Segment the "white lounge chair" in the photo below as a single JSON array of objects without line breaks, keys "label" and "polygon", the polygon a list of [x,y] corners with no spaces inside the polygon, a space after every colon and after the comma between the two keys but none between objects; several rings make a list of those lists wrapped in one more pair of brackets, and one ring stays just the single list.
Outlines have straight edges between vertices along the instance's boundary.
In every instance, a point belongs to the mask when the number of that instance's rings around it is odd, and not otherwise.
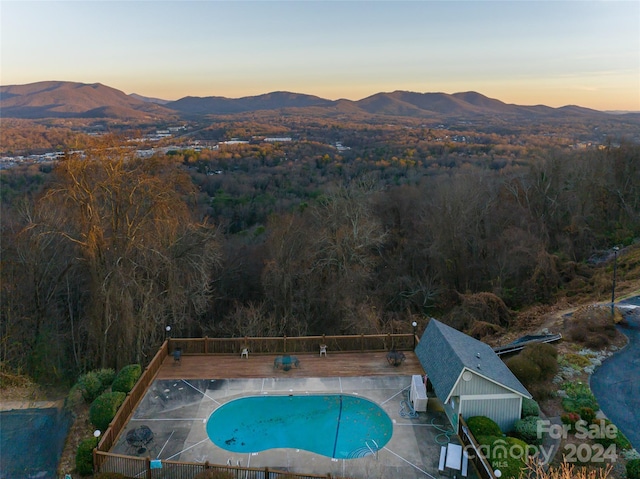
[{"label": "white lounge chair", "polygon": [[446,446],[441,446],[441,450],[440,455],[438,469],[439,472],[444,472],[445,468],[445,462],[446,458],[447,448]]}]

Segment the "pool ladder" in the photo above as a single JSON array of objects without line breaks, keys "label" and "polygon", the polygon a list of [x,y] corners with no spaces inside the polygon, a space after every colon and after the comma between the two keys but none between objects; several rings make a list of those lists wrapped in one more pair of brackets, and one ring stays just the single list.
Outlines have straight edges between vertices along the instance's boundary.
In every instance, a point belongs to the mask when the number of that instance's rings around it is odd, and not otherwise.
[{"label": "pool ladder", "polygon": [[372,454],[373,455],[375,456],[377,462],[378,458],[378,455],[379,447],[375,440],[371,439],[371,440],[375,446],[375,450],[371,448],[371,447],[368,440],[364,441],[366,446]]}]

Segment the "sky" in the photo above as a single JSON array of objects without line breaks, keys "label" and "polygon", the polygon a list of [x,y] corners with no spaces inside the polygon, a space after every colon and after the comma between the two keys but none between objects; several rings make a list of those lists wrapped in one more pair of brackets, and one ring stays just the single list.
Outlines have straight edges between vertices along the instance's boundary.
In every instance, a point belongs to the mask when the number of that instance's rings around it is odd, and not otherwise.
[{"label": "sky", "polygon": [[0,1],[0,84],[8,85],[57,80],[104,84],[129,93],[170,100],[191,96],[222,96],[235,98],[277,91],[290,91],[334,99],[358,100],[376,93],[399,90],[448,93],[475,91],[511,104],[552,106],[577,105],[602,110],[640,111],[640,2],[636,0],[557,1],[553,0],[455,1],[401,0],[175,1]]}]

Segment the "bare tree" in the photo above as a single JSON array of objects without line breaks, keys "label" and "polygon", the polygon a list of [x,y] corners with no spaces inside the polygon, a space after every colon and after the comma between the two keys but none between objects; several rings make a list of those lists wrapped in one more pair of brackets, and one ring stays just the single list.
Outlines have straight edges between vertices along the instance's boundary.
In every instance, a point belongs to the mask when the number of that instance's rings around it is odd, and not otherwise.
[{"label": "bare tree", "polygon": [[198,224],[193,221],[186,201],[192,193],[192,186],[187,175],[175,164],[156,158],[141,160],[134,157],[129,150],[109,146],[86,151],[86,158],[70,157],[60,163],[55,172],[56,181],[43,198],[42,207],[66,211],[65,221],[48,225],[51,232],[62,236],[77,247],[81,261],[88,274],[90,296],[89,307],[84,316],[95,362],[102,366],[120,366],[129,362],[146,362],[148,354],[157,346],[167,324],[179,331],[187,327],[190,318],[204,310],[210,292],[211,272],[218,256],[214,229],[206,224]]},{"label": "bare tree", "polygon": [[17,206],[15,215],[4,215],[2,234],[2,266],[0,270],[2,290],[2,307],[0,314],[2,321],[2,340],[1,361],[11,366],[16,370],[24,370],[36,378],[58,378],[67,365],[66,360],[67,346],[71,341],[65,310],[58,299],[66,292],[66,280],[74,273],[72,250],[61,238],[49,235],[43,226],[44,222],[61,222],[62,214],[56,211],[40,211],[30,200],[24,199]]},{"label": "bare tree", "polygon": [[388,235],[373,210],[372,196],[375,191],[372,184],[366,180],[348,187],[342,186],[331,193],[317,206],[312,209],[314,229],[316,233],[312,241],[313,261],[311,266],[317,289],[326,303],[323,306],[323,322],[326,327],[341,327],[340,323],[354,312],[357,304],[361,301],[367,301],[375,270],[381,260],[381,250]]}]

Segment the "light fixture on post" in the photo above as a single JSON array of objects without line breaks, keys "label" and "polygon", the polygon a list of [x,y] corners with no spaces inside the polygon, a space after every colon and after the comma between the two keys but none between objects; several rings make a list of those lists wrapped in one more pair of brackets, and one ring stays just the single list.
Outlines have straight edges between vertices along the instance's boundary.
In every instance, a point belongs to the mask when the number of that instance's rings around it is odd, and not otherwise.
[{"label": "light fixture on post", "polygon": [[614,262],[613,273],[612,288],[611,311],[612,317],[616,318],[615,317],[614,303],[615,299],[616,276],[617,270],[617,254],[619,250],[619,246],[615,246],[613,247],[614,255]]},{"label": "light fixture on post", "polygon": [[417,322],[415,321],[412,322],[413,332],[413,347],[415,351],[416,345],[416,334]]},{"label": "light fixture on post", "polygon": [[169,325],[168,324],[165,328],[165,334],[164,341],[166,341],[171,338],[170,337],[171,326]]},{"label": "light fixture on post", "polygon": [[494,476],[497,478],[500,478],[502,474],[500,470],[498,469],[497,468],[494,472]]}]

